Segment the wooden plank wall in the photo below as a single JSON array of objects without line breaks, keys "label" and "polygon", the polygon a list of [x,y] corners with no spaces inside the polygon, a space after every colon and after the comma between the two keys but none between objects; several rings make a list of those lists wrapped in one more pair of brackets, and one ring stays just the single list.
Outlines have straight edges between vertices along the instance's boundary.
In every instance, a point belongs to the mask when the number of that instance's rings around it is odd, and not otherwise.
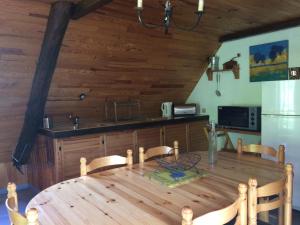
[{"label": "wooden plank wall", "polygon": [[[162,29],[154,30],[146,30],[138,24],[134,7],[136,2],[116,0],[95,13],[71,23],[65,38],[60,57],[60,61],[55,76],[46,110],[53,115],[59,115],[69,111],[77,113],[81,116],[103,117],[104,109],[103,105],[106,99],[140,99],[142,104],[142,112],[148,116],[160,116],[160,102],[168,101],[184,102],[197,81],[204,66],[201,61],[217,48],[218,43],[213,44],[207,48],[202,49],[198,33],[171,31],[173,35],[165,36]],[[77,101],[80,92],[84,92],[88,95],[85,101]],[[161,6],[157,6],[157,12],[161,12]]]},{"label": "wooden plank wall", "polygon": [[[160,102],[165,101],[184,102],[198,80],[205,65],[201,62],[219,46],[216,41],[206,48],[202,49],[198,33],[171,31],[172,35],[164,36],[162,29],[154,30],[146,30],[138,24],[134,9],[136,2],[116,0],[114,2],[100,10],[81,19],[71,22],[67,31],[52,84],[46,108],[47,113],[53,116],[65,118],[65,114],[72,112],[79,115],[82,119],[93,117],[101,120],[104,116],[104,100],[140,99],[142,103],[142,112],[147,116],[160,116]],[[44,2],[25,0],[3,0],[0,15],[0,92],[2,96],[0,103],[0,169],[0,187],[4,187],[9,179],[20,183],[26,182],[25,176],[17,177],[15,171],[10,165],[10,158],[21,128],[37,59],[45,28],[49,11],[49,4]],[[78,95],[83,92],[87,94],[87,98],[83,101],[78,101]],[[157,12],[161,12],[160,6],[156,4]]]},{"label": "wooden plank wall", "polygon": [[8,181],[13,181],[17,183],[27,183],[26,167],[24,176],[20,175],[10,163],[11,154],[15,147],[22,125],[29,95],[33,76],[47,20],[47,16],[49,12],[49,4],[38,4],[35,2],[30,2],[33,4],[28,4],[29,1],[17,1],[3,0],[1,2],[0,17],[0,92],[2,96],[0,102],[0,169],[0,187],[5,187]]}]

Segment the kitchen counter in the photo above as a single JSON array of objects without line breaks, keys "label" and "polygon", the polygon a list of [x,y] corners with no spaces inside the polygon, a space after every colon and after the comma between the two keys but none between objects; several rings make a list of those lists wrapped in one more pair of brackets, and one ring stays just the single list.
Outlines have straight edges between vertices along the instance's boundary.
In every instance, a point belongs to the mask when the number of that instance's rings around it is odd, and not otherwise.
[{"label": "kitchen counter", "polygon": [[79,164],[81,156],[87,158],[88,162],[96,158],[104,156],[117,155],[124,156],[129,148],[133,151],[133,159],[134,163],[138,163],[139,159],[139,147],[143,147],[147,149],[151,147],[164,145],[169,146],[173,146],[175,139],[179,144],[179,152],[182,153],[192,151],[207,151],[208,147],[208,142],[204,130],[210,117],[206,115],[199,115],[197,116],[168,118],[147,118],[133,121],[105,122],[87,120],[81,119],[79,129],[74,130],[71,122],[66,120],[65,123],[56,123],[53,129],[40,129],[40,133],[38,136],[28,168],[28,179],[31,184],[43,189],[61,181],[80,176]]},{"label": "kitchen counter", "polygon": [[81,122],[78,129],[74,130],[71,124],[67,125],[57,126],[51,129],[40,128],[39,133],[47,136],[53,138],[62,138],[76,136],[106,132],[127,130],[132,129],[138,129],[148,127],[152,127],[166,125],[176,124],[197,121],[206,120],[210,119],[208,115],[195,115],[197,116],[182,117],[164,118],[160,117],[156,118],[149,118],[141,120],[126,121],[110,122],[95,122],[91,123],[91,122],[87,123]]}]

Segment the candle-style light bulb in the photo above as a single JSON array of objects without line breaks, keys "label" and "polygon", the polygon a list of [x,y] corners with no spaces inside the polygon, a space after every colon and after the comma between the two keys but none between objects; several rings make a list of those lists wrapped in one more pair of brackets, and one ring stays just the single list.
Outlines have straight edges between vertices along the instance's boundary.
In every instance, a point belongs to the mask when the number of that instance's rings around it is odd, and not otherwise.
[{"label": "candle-style light bulb", "polygon": [[137,8],[142,8],[143,6],[143,0],[137,0]]},{"label": "candle-style light bulb", "polygon": [[199,0],[198,7],[198,12],[203,12],[204,6],[204,0]]}]

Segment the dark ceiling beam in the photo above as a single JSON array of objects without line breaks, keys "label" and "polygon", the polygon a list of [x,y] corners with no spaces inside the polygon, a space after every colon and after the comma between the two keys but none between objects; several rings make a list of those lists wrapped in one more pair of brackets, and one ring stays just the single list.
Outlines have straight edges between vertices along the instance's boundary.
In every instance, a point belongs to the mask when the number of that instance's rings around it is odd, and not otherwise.
[{"label": "dark ceiling beam", "polygon": [[37,136],[38,131],[42,124],[42,120],[44,115],[44,110],[46,103],[51,82],[55,69],[59,53],[61,47],[65,32],[69,23],[71,15],[72,3],[65,1],[59,1],[52,4],[42,45],[34,76],[29,99],[22,129],[18,141],[12,160],[17,168],[24,164],[28,161],[29,157]]},{"label": "dark ceiling beam", "polygon": [[103,6],[111,2],[113,0],[83,0],[77,4],[73,6],[72,19],[78,19]]},{"label": "dark ceiling beam", "polygon": [[270,24],[258,27],[248,29],[229,34],[223,36],[218,40],[221,42],[223,42],[235,40],[248,37],[266,33],[277,31],[289,28],[295,27],[300,25],[300,17],[293,19],[275,23]]}]

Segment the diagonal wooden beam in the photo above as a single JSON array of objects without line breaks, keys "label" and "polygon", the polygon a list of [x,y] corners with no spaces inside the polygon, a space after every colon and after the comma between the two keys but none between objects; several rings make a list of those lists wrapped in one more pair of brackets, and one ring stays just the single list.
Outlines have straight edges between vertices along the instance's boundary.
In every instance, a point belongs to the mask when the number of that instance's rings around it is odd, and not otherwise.
[{"label": "diagonal wooden beam", "polygon": [[25,115],[23,127],[12,159],[13,159],[14,165],[18,168],[27,162],[29,158],[31,150],[34,144],[39,129],[42,123],[42,119],[44,115],[44,110],[51,82],[64,36],[66,30],[70,20],[71,15],[72,3],[65,1],[58,1],[51,6],[51,8],[45,33],[33,81]]},{"label": "diagonal wooden beam", "polygon": [[235,40],[248,37],[266,33],[271,32],[278,31],[284,29],[295,27],[300,25],[300,17],[299,17],[292,19],[270,24],[244,30],[229,34],[223,36],[218,40],[221,42],[223,42]]},{"label": "diagonal wooden beam", "polygon": [[72,15],[72,19],[78,19],[103,6],[111,2],[113,0],[82,0],[82,1],[75,5],[74,4]]}]

